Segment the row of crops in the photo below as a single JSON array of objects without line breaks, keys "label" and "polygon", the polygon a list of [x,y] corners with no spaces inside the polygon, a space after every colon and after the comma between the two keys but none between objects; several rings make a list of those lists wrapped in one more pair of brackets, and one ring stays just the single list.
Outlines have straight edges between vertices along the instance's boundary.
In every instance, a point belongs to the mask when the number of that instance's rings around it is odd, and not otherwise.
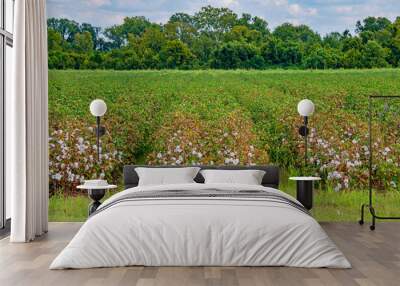
[{"label": "row of crops", "polygon": [[[202,164],[257,164],[276,163],[296,174],[302,167],[303,142],[297,133],[297,127],[302,123],[296,109],[297,102],[305,97],[313,100],[316,106],[316,112],[310,120],[310,163],[307,172],[322,176],[329,187],[339,190],[348,189],[364,189],[367,183],[368,133],[367,117],[368,107],[368,94],[396,95],[400,89],[400,70],[388,69],[384,70],[334,71],[133,71],[49,71],[50,140],[50,178],[52,191],[59,189],[73,191],[75,186],[85,179],[103,176],[113,182],[121,179],[121,167],[128,163],[171,164],[181,165]],[[373,126],[374,142],[374,185],[381,190],[398,189],[400,154],[399,136],[400,118],[400,100],[382,101],[376,104]],[[87,108],[94,98],[102,98],[107,102],[108,110],[103,121],[108,133],[102,139],[102,153],[101,164],[97,163],[95,140],[93,132],[95,121]]]}]

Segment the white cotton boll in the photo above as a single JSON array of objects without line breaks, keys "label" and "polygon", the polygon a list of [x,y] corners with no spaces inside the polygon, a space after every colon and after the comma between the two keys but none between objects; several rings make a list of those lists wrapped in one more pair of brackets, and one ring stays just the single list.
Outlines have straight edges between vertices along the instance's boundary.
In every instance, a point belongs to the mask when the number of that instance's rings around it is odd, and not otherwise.
[{"label": "white cotton boll", "polygon": [[54,179],[58,181],[60,181],[61,180],[63,176],[59,173],[57,173],[53,176],[53,180]]},{"label": "white cotton boll", "polygon": [[197,154],[198,158],[202,158],[203,154],[199,152]]},{"label": "white cotton boll", "polygon": [[238,160],[240,159],[236,159],[232,160],[232,161],[234,165],[238,165],[240,161]]},{"label": "white cotton boll", "polygon": [[227,158],[224,160],[225,164],[229,164],[231,161],[231,159],[229,158]]},{"label": "white cotton boll", "polygon": [[157,156],[158,159],[161,159],[163,155],[161,154],[163,153],[158,153]]}]

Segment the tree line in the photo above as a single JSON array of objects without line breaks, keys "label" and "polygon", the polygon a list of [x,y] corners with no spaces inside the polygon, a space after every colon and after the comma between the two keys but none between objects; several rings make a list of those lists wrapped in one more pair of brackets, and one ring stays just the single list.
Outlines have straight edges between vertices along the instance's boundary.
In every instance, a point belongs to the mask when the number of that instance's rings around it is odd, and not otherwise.
[{"label": "tree line", "polygon": [[231,9],[206,6],[194,14],[178,13],[172,15],[166,24],[153,23],[144,17],[137,16],[124,18],[123,23],[102,29],[87,23],[80,24],[72,20],[52,18],[48,19],[48,34],[49,68],[54,69],[113,69],[120,70],[143,69],[258,69],[279,68],[312,69],[363,68],[399,67],[400,63],[400,16],[393,22],[383,17],[369,17],[357,22],[354,35],[349,31],[328,33],[323,37],[306,25],[295,25],[285,23],[271,30],[264,19],[248,14],[237,15]]}]

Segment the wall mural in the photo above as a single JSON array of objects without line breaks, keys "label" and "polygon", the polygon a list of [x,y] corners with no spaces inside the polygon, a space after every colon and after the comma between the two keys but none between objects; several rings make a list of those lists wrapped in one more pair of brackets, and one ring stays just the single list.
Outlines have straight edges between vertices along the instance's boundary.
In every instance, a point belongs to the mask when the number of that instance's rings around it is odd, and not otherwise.
[{"label": "wall mural", "polygon": [[[400,72],[397,68],[400,58],[400,18],[393,22],[383,18],[369,17],[357,23],[356,33],[332,33],[322,37],[308,27],[285,24],[271,30],[263,19],[248,15],[238,16],[228,9],[205,7],[193,15],[179,13],[172,16],[169,22],[163,25],[153,23],[142,17],[125,18],[122,24],[103,29],[65,19],[49,19],[49,94],[50,124],[50,218],[54,220],[78,220],[86,217],[87,195],[75,188],[86,179],[103,178],[121,186],[122,166],[131,163],[187,165],[205,164],[228,165],[277,164],[283,169],[283,178],[303,172],[323,178],[318,186],[314,214],[320,220],[357,220],[359,206],[367,200],[368,174],[368,95],[397,95],[400,88]],[[373,132],[374,174],[373,185],[378,191],[378,203],[386,214],[394,214],[399,203],[400,147],[399,142],[400,100],[378,102],[374,107]],[[312,100],[317,108],[309,120],[308,167],[304,170],[304,141],[297,131],[303,120],[297,112],[297,103],[304,98]],[[89,110],[90,101],[99,97],[107,103],[108,109],[102,120],[107,132],[101,139],[101,161],[97,162],[97,148],[94,130],[96,122]],[[282,189],[293,194],[295,186],[283,179]]]}]

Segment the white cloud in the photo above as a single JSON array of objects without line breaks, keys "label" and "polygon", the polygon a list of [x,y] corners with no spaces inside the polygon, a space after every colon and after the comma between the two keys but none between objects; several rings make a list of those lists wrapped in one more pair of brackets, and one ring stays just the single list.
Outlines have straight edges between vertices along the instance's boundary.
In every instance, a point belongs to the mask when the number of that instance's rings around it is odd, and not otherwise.
[{"label": "white cloud", "polygon": [[318,11],[316,8],[304,8],[298,4],[291,4],[289,5],[288,6],[288,10],[291,15],[296,16],[313,16],[317,15]]},{"label": "white cloud", "polygon": [[302,13],[302,9],[300,5],[298,4],[292,4],[288,6],[288,10],[290,14],[295,16],[300,14]]},{"label": "white cloud", "polygon": [[340,14],[348,14],[353,12],[353,6],[339,6],[335,8],[335,11]]},{"label": "white cloud", "polygon": [[166,22],[173,13],[182,12],[193,14],[202,7],[208,5],[219,7],[228,7],[238,14],[245,13],[264,18],[272,29],[285,22],[308,25],[323,34],[333,31],[343,32],[346,28],[353,31],[357,20],[361,20],[368,16],[383,16],[393,20],[400,14],[400,0],[282,0],[47,0],[48,17],[66,17],[79,22],[88,22],[94,25],[104,27],[121,23],[125,16],[144,16],[155,22]]}]

